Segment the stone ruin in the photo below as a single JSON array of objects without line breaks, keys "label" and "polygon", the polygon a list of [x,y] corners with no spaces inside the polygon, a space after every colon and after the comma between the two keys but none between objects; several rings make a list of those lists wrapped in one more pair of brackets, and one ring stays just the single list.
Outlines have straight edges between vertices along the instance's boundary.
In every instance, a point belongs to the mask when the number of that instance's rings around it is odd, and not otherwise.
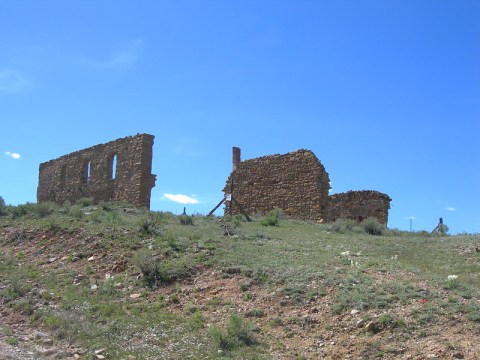
[{"label": "stone ruin", "polygon": [[387,224],[388,220],[388,210],[390,207],[391,198],[387,195],[377,191],[365,190],[363,191],[350,191],[329,196],[329,202],[325,217],[325,222],[333,222],[338,219],[353,219],[359,221],[359,222],[369,217],[373,217],[383,224]]},{"label": "stone ruin", "polygon": [[233,170],[230,175],[223,190],[226,195],[225,208],[224,213],[240,214],[240,208],[229,200],[229,194],[233,192],[234,198],[249,215],[263,215],[276,208],[281,209],[287,218],[323,222],[333,222],[339,219],[352,219],[360,221],[368,217],[375,217],[380,223],[387,224],[391,199],[385,194],[375,191],[350,191],[346,193],[329,195],[330,185],[329,175],[321,163],[312,151],[303,149],[282,155],[277,154],[241,161],[241,149],[233,147]]},{"label": "stone ruin", "polygon": [[[306,150],[300,150],[282,155],[265,156],[244,161],[240,161],[240,148],[233,148],[233,163],[234,169],[227,181],[224,192],[229,194],[232,180],[234,187],[233,191],[235,198],[248,213],[253,215],[258,214],[262,215],[275,208],[280,208],[287,217],[296,219],[320,221],[327,206],[330,187],[328,174],[313,152]],[[239,209],[233,203],[232,210],[233,214],[238,213]]]},{"label": "stone ruin", "polygon": [[151,190],[155,185],[156,175],[151,174],[152,162],[152,151],[154,136],[147,134],[137,134],[74,152],[40,164],[39,169],[39,180],[37,192],[37,202],[51,201],[61,205],[66,201],[74,202],[82,198],[89,197],[93,198],[95,203],[102,201],[126,202],[138,207],[150,208],[150,198]]}]

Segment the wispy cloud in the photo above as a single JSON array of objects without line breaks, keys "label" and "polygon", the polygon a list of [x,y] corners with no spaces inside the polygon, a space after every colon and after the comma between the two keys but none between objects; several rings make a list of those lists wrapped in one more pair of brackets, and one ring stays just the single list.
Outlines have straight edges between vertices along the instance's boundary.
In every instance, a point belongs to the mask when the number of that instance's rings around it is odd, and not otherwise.
[{"label": "wispy cloud", "polygon": [[23,92],[27,90],[31,87],[31,83],[23,72],[17,70],[11,69],[0,69],[0,93],[18,93]]},{"label": "wispy cloud", "polygon": [[454,211],[456,211],[456,208],[452,207],[445,207],[445,210],[453,212]]},{"label": "wispy cloud", "polygon": [[14,159],[18,159],[22,156],[21,155],[17,153],[14,153],[7,151],[6,150],[5,155],[6,155]]},{"label": "wispy cloud", "polygon": [[123,44],[119,46],[102,59],[96,58],[89,56],[82,56],[82,62],[92,68],[97,69],[123,69],[128,68],[132,66],[137,62],[140,57],[142,48],[142,42],[140,39],[136,39],[136,40]]},{"label": "wispy cloud", "polygon": [[198,200],[192,197],[186,196],[188,195],[178,194],[174,195],[174,194],[165,193],[164,196],[166,198],[174,202],[181,204],[198,204],[199,202]]}]

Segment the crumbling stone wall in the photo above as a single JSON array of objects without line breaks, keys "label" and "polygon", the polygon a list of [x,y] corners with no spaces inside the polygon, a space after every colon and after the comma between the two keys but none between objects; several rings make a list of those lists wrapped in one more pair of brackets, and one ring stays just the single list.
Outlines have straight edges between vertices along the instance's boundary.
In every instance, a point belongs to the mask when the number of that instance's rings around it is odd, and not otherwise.
[{"label": "crumbling stone wall", "polygon": [[[324,167],[312,151],[302,149],[282,155],[265,156],[244,161],[240,161],[240,148],[233,148],[233,159],[234,169],[228,179],[224,190],[225,194],[229,194],[232,180],[234,188],[233,193],[234,197],[249,215],[263,215],[275,208],[281,208],[287,217],[296,219],[320,221],[327,205],[330,186],[329,181],[329,176]],[[232,214],[241,213],[237,205],[232,202]],[[226,201],[225,214],[229,212],[230,201]]]},{"label": "crumbling stone wall", "polygon": [[150,208],[150,199],[151,189],[155,186],[156,175],[151,174],[152,160],[152,151],[154,136],[147,134],[139,134],[132,136],[119,139],[68,154],[56,159],[40,164],[39,169],[39,180],[37,192],[37,202],[51,201],[61,205],[67,200],[72,202],[85,197],[92,197],[96,203],[100,201],[110,201],[127,202],[138,207]]},{"label": "crumbling stone wall", "polygon": [[361,221],[369,217],[374,217],[381,223],[386,225],[388,221],[388,211],[390,207],[391,198],[387,195],[377,191],[366,190],[364,191],[350,191],[329,196],[328,207],[324,217],[327,222],[333,222],[338,219],[353,219],[359,221]]}]

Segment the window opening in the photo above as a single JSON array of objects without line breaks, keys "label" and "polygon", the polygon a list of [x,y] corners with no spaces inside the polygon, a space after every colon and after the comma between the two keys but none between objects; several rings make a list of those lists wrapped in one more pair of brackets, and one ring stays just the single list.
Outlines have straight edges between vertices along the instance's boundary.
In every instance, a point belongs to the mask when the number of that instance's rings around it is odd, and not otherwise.
[{"label": "window opening", "polygon": [[111,179],[115,179],[116,178],[117,166],[117,154],[114,154],[113,158],[112,159],[112,166]]},{"label": "window opening", "polygon": [[90,183],[91,177],[91,164],[90,160],[87,160],[86,165],[85,172],[86,170],[86,176],[85,180],[87,187]]}]

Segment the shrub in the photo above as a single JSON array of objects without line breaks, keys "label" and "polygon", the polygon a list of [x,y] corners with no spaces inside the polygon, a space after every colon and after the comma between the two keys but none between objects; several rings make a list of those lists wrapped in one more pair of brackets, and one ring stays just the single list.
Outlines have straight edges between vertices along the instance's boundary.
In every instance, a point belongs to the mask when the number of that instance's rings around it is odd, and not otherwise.
[{"label": "shrub", "polygon": [[72,205],[70,201],[69,200],[65,200],[65,201],[62,206],[63,210],[65,213],[69,213],[70,209]]},{"label": "shrub", "polygon": [[180,215],[179,219],[181,224],[184,225],[194,225],[194,223],[193,216],[185,215]]},{"label": "shrub", "polygon": [[447,235],[449,230],[449,227],[443,223],[439,225],[438,229],[438,233],[442,235]]},{"label": "shrub", "polygon": [[267,215],[261,220],[261,224],[264,226],[278,226],[282,215],[282,211],[279,209],[274,209],[267,213]]},{"label": "shrub", "polygon": [[54,208],[54,204],[47,202],[43,202],[41,203],[37,203],[36,207],[35,208],[36,213],[41,217],[45,217],[51,214]]},{"label": "shrub", "polygon": [[364,229],[368,234],[375,235],[383,235],[383,234],[385,230],[385,226],[379,222],[376,218],[370,217],[366,219],[361,223],[361,224]]},{"label": "shrub", "polygon": [[14,217],[20,217],[28,215],[26,214],[31,214],[36,212],[36,208],[35,204],[27,202],[27,203],[21,205],[9,207],[10,211]]},{"label": "shrub", "polygon": [[248,311],[247,311],[245,315],[247,317],[263,317],[265,314],[263,310],[259,309],[252,309]]},{"label": "shrub", "polygon": [[165,232],[167,233],[163,234],[162,239],[166,244],[169,248],[177,252],[181,250],[182,250],[182,246],[179,242],[177,237],[171,232]]},{"label": "shrub", "polygon": [[96,210],[91,213],[89,217],[92,222],[97,223],[97,224],[102,223],[103,218],[102,217],[103,211],[101,210]]},{"label": "shrub", "polygon": [[91,197],[83,197],[85,198],[81,198],[76,201],[76,205],[78,205],[82,207],[85,207],[90,206],[94,204],[94,199]]},{"label": "shrub", "polygon": [[186,277],[191,274],[192,270],[186,262],[177,261],[173,262],[165,261],[161,263],[157,257],[153,252],[147,250],[143,250],[136,253],[133,260],[134,264],[138,267],[142,274],[144,282],[147,287],[154,288],[163,283],[170,283],[178,279]]},{"label": "shrub", "polygon": [[78,205],[74,205],[76,206],[71,206],[69,210],[69,214],[74,217],[80,219],[84,217],[84,213]]},{"label": "shrub", "polygon": [[345,233],[350,232],[358,225],[356,221],[351,219],[337,219],[332,226],[332,231],[340,233]]},{"label": "shrub", "polygon": [[232,314],[225,329],[223,329],[215,325],[210,327],[209,331],[214,341],[221,350],[233,350],[242,346],[248,346],[257,344],[254,333],[257,329],[255,325],[251,322],[246,322],[238,315]]},{"label": "shrub", "polygon": [[144,235],[156,235],[160,234],[161,231],[158,225],[158,223],[157,219],[153,218],[154,217],[150,216],[148,218],[141,220],[140,219],[139,228],[139,232]]}]

